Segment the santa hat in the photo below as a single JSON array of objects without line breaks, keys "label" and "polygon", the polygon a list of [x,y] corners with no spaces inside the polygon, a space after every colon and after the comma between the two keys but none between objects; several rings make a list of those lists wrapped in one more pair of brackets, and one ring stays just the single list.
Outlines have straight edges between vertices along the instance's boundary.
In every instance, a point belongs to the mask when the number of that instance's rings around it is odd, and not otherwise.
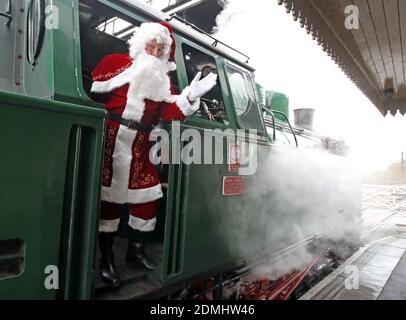
[{"label": "santa hat", "polygon": [[173,29],[168,23],[164,22],[157,23],[153,22],[145,22],[135,29],[134,33],[132,37],[129,41],[129,53],[132,59],[136,59],[140,52],[145,52],[145,46],[149,41],[154,40],[161,44],[165,45],[163,59],[168,60],[168,67],[169,71],[176,70],[176,65],[174,60],[176,45],[175,41],[172,35]]}]

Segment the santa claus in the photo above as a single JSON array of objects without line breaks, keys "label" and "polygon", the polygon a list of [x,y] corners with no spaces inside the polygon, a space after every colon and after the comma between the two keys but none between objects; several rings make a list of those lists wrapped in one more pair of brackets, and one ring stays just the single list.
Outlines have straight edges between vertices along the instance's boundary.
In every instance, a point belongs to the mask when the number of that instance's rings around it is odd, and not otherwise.
[{"label": "santa claus", "polygon": [[200,71],[189,86],[176,96],[172,90],[168,72],[177,69],[174,62],[175,42],[172,36],[172,29],[169,24],[147,22],[137,28],[129,43],[129,54],[114,54],[104,57],[93,71],[92,97],[103,104],[109,112],[106,135],[103,170],[101,198],[101,214],[99,226],[99,243],[101,254],[100,266],[102,279],[108,286],[117,287],[121,283],[114,263],[113,244],[113,237],[118,228],[120,215],[120,205],[129,204],[129,243],[125,261],[138,263],[149,269],[154,268],[145,254],[144,245],[145,235],[154,230],[156,222],[156,214],[159,207],[159,200],[163,195],[156,168],[149,159],[150,142],[149,133],[152,127],[156,125],[161,118],[166,121],[175,120],[183,120],[199,108],[200,97],[206,93],[216,84],[217,76],[211,73],[202,80]]}]

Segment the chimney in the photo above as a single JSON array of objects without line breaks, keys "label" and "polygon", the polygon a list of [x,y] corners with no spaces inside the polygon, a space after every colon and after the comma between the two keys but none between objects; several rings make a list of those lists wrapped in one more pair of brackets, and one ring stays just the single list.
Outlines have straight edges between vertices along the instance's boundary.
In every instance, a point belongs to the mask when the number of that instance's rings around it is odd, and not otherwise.
[{"label": "chimney", "polygon": [[311,130],[313,131],[313,127],[314,109],[308,108],[300,108],[294,110],[294,123],[295,127],[300,128]]}]

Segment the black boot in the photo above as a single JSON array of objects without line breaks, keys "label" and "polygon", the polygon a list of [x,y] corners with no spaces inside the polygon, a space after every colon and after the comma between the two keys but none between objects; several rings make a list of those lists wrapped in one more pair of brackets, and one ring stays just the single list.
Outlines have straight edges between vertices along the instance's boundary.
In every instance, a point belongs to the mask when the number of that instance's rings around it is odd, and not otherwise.
[{"label": "black boot", "polygon": [[119,275],[116,269],[114,261],[113,243],[114,237],[114,233],[99,232],[99,245],[101,254],[100,263],[100,271],[103,282],[108,286],[112,288],[118,288],[120,285],[120,280]]},{"label": "black boot", "polygon": [[143,266],[149,270],[154,270],[155,268],[154,264],[151,261],[146,255],[145,250],[145,241],[147,233],[136,230],[130,230],[129,233],[130,242],[129,240],[126,256],[126,262],[131,263],[135,263],[139,264]]},{"label": "black boot", "polygon": [[145,252],[145,246],[144,242],[139,242],[129,241],[128,247],[126,255],[126,262],[131,263],[135,263],[139,264],[143,266],[147,269],[149,270],[153,270],[156,268],[146,255]]}]

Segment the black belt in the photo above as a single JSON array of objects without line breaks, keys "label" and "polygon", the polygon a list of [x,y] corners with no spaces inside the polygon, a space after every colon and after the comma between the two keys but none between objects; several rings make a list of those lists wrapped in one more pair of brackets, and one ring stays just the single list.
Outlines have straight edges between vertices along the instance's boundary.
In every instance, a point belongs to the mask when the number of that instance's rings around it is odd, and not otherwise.
[{"label": "black belt", "polygon": [[115,122],[120,123],[120,124],[125,126],[130,129],[135,130],[147,132],[152,130],[152,125],[143,124],[133,120],[128,120],[121,117],[115,114],[110,113],[108,118]]}]

